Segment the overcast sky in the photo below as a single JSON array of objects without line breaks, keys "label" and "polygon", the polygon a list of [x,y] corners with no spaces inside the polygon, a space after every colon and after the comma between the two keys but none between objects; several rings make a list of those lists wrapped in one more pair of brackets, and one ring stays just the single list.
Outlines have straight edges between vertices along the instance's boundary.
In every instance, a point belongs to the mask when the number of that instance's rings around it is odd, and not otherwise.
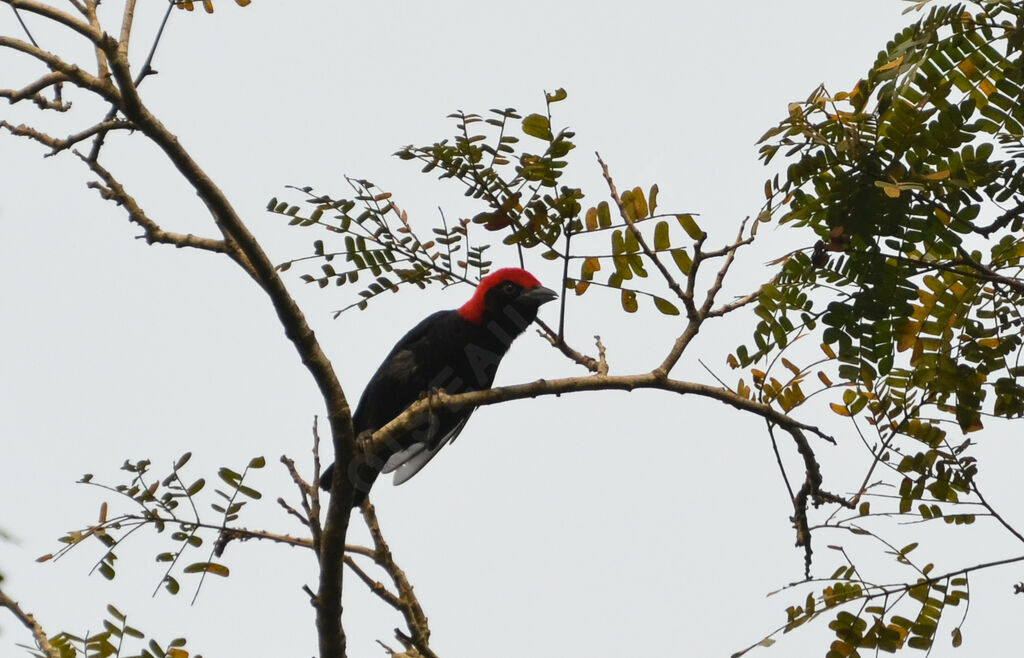
[{"label": "overcast sky", "polygon": [[[851,88],[905,18],[899,0],[738,2],[583,2],[279,3],[257,0],[244,10],[222,1],[216,14],[175,12],[142,92],[145,100],[225,191],[276,261],[307,255],[319,233],[289,227],[264,209],[270,196],[287,197],[286,185],[309,185],[340,195],[348,192],[342,176],[365,177],[387,188],[420,226],[433,226],[440,205],[450,217],[478,213],[458,190],[389,155],[405,143],[428,144],[451,134],[450,112],[509,107],[543,112],[543,92],[563,87],[569,99],[555,107],[555,120],[578,132],[573,173],[595,204],[604,191],[592,153],[599,149],[621,188],[659,183],[662,208],[696,212],[717,244],[734,236],[739,220],[758,211],[767,172],[756,159],[756,139],[822,82],[835,91]],[[309,470],[310,425],[322,408],[315,387],[280,328],[265,296],[234,265],[215,255],[144,244],[119,210],[85,188],[86,174],[70,156],[44,160],[35,145],[5,137],[0,142],[0,442],[0,524],[17,542],[0,546],[5,587],[51,630],[98,631],[107,602],[131,613],[129,621],[163,641],[182,635],[204,656],[304,656],[316,653],[313,612],[300,586],[316,582],[312,553],[249,542],[228,548],[229,580],[208,579],[194,607],[189,604],[196,580],[182,576],[182,595],[149,597],[163,573],[152,555],[171,548],[166,538],[134,537],[120,549],[118,580],[86,575],[100,555],[98,545],[85,545],[57,564],[35,564],[62,533],[93,521],[109,494],[74,483],[84,473],[118,484],[122,460],[150,458],[164,470],[185,450],[194,455],[186,473],[213,481],[219,465],[241,468],[254,455],[269,461],[250,483],[266,494],[240,522],[295,535],[302,530],[272,502],[294,492],[277,458],[287,453]],[[434,648],[441,657],[727,655],[785,622],[784,608],[802,599],[804,589],[766,599],[765,594],[802,577],[803,559],[787,517],[792,513],[762,423],[710,402],[642,392],[575,395],[479,409],[458,441],[401,489],[382,481],[372,495],[396,557],[413,582],[432,624]],[[470,289],[408,291],[332,321],[331,312],[352,302],[353,289],[304,286],[295,274],[286,276],[353,401],[393,342],[430,311],[462,304]],[[598,290],[570,304],[569,339],[587,352],[600,333],[616,374],[648,370],[660,361],[679,326],[649,310],[628,318]],[[110,141],[108,165],[167,230],[214,234],[202,207],[153,150],[124,138]],[[1005,655],[1019,610],[1005,572],[976,578],[963,655]],[[379,656],[401,618],[348,579],[344,616],[351,656]],[[516,344],[498,375],[499,385],[583,373],[529,332]],[[795,232],[775,231],[742,263],[729,292],[755,289],[770,257],[805,245]],[[694,348],[728,382],[736,381],[723,359],[753,327],[749,317],[709,330]],[[761,655],[822,655],[829,632],[822,622]],[[991,500],[1017,502],[1011,468],[982,461]],[[73,35],[29,22],[42,46],[91,61]],[[141,6],[134,55],[140,61],[155,29],[162,2]],[[8,616],[0,615],[0,656],[16,656],[29,635]],[[30,80],[37,70],[0,53],[0,87]],[[67,89],[80,122],[59,129],[73,133],[106,110]],[[992,541],[970,541],[980,558],[1004,557],[1010,545]],[[843,480],[844,457],[820,447],[827,476]],[[822,537],[815,574],[827,577],[836,564]],[[693,355],[676,375],[711,382]],[[532,268],[547,285],[557,288],[558,269],[542,262]],[[9,9],[1,8],[0,35],[21,34]],[[3,106],[0,119],[27,121],[31,109]],[[932,657],[949,656],[949,615]],[[497,265],[511,264],[509,253],[495,252]],[[553,304],[540,316],[555,321]]]}]

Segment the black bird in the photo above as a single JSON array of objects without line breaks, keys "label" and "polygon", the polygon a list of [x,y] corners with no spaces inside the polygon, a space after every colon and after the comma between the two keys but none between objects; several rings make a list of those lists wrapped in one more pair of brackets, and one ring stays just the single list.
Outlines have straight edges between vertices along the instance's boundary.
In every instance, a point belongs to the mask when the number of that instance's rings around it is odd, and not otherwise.
[{"label": "black bird", "polygon": [[[458,309],[439,311],[427,317],[401,338],[384,360],[365,388],[353,416],[354,429],[357,436],[381,428],[415,402],[438,389],[454,394],[491,388],[498,366],[514,339],[523,333],[536,316],[539,306],[558,297],[555,292],[542,286],[532,274],[519,268],[503,268],[481,279],[472,298]],[[390,441],[382,455],[359,454],[347,470],[355,489],[355,505],[364,499],[380,473],[394,473],[394,485],[408,480],[427,464],[444,445],[454,440],[463,429],[475,407],[444,410],[430,414],[426,421]],[[330,490],[335,468],[332,463],[321,475],[321,488]]]}]

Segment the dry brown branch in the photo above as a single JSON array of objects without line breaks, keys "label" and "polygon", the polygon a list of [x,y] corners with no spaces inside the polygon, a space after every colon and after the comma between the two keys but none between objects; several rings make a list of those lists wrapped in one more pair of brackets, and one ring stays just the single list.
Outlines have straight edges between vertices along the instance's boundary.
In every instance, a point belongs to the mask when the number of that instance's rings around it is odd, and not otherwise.
[{"label": "dry brown branch", "polygon": [[597,350],[598,350],[598,363],[597,374],[604,376],[607,376],[609,372],[609,365],[606,358],[606,349],[599,335],[595,335],[594,337]]},{"label": "dry brown branch", "polygon": [[136,201],[110,172],[96,161],[90,161],[76,150],[75,154],[102,180],[102,184],[95,182],[88,183],[88,187],[97,190],[104,199],[111,200],[126,209],[130,221],[140,226],[144,232],[143,236],[149,244],[161,243],[173,245],[179,248],[189,247],[219,253],[229,253],[229,248],[225,241],[185,234],[174,233],[165,231],[145,213]]},{"label": "dry brown branch", "polygon": [[392,593],[385,585],[369,576],[355,561],[352,557],[346,556],[344,561],[368,588],[371,592],[387,604],[400,612],[402,611],[402,603],[398,596]]},{"label": "dry brown branch", "polygon": [[404,572],[396,563],[389,547],[382,534],[374,507],[367,499],[361,505],[361,511],[374,543],[374,560],[390,577],[398,592],[392,605],[401,612],[411,635],[406,636],[396,630],[396,637],[405,644],[407,650],[414,649],[424,658],[438,658],[429,646],[430,633],[428,620]]},{"label": "dry brown branch", "polygon": [[[94,43],[98,43],[102,38],[102,32],[70,15],[54,7],[32,0],[0,0],[11,7],[42,16],[71,29],[85,37]],[[86,8],[79,6],[80,10]]]},{"label": "dry brown branch", "polygon": [[41,95],[42,90],[51,86],[58,85],[68,79],[64,74],[57,72],[51,72],[30,83],[19,89],[0,89],[0,98],[7,98],[11,104],[26,100],[31,100],[41,109],[49,109],[64,112],[71,108],[71,104],[63,102],[59,98],[52,100]]},{"label": "dry brown branch", "polygon": [[6,608],[31,632],[39,650],[43,652],[48,658],[61,658],[61,654],[49,641],[42,627],[36,620],[33,615],[24,611],[20,606],[18,602],[10,598],[0,589],[0,608]]},{"label": "dry brown branch", "polygon": [[727,388],[673,379],[656,370],[649,373],[620,376],[591,376],[546,380],[451,395],[441,391],[413,404],[397,417],[372,435],[361,447],[367,453],[379,456],[385,454],[396,438],[424,421],[429,414],[444,409],[482,406],[514,400],[588,391],[654,389],[715,399],[742,411],[754,414],[775,423],[787,431],[794,429],[810,432],[834,444],[834,439],[814,426],[802,423],[765,403],[742,396]]},{"label": "dry brown branch", "polygon": [[572,348],[545,323],[538,317],[535,321],[541,328],[539,335],[570,359],[580,365],[595,373],[600,373],[600,363],[599,361]]},{"label": "dry brown branch", "polygon": [[[130,70],[125,37],[118,40],[83,21],[32,0],[0,0],[10,5],[48,18],[81,34],[100,52],[101,70],[109,66],[110,78],[93,75],[31,44],[15,39],[0,36],[0,47],[24,53],[42,62],[54,73],[60,73],[70,82],[97,95],[109,103],[161,150],[203,201],[224,240],[212,241],[160,232],[150,223],[147,238],[228,253],[266,292],[288,337],[317,384],[325,402],[337,460],[343,469],[355,453],[355,443],[348,404],[333,369],[301,311],[289,294],[275,267],[222,192],[198,165],[178,140],[148,109],[140,98]],[[320,549],[321,578],[316,604],[321,656],[344,656],[345,639],[341,624],[342,555],[352,497],[351,485],[343,478],[336,478]],[[104,182],[96,188],[111,199],[129,205],[131,197],[97,164],[93,170]],[[133,221],[146,223],[146,216],[136,204],[129,211]],[[79,7],[88,18],[95,14],[95,3],[87,2]],[[122,16],[122,26],[131,21]]]},{"label": "dry brown branch", "polygon": [[119,41],[119,49],[127,53],[130,39],[136,4],[136,0],[127,0],[125,6],[122,18],[122,22]]},{"label": "dry brown branch", "polygon": [[27,54],[45,64],[54,73],[59,73],[63,75],[65,80],[98,95],[108,102],[116,104],[120,102],[120,96],[116,88],[105,78],[100,78],[89,73],[75,65],[67,63],[60,58],[27,42],[7,37],[0,37],[0,48],[5,48]]},{"label": "dry brown branch", "polygon": [[715,252],[704,252],[703,256],[705,260],[722,256],[726,257],[724,263],[717,273],[712,284],[708,289],[705,301],[700,310],[701,318],[707,318],[717,295],[721,289],[725,278],[734,261],[739,248],[750,243],[754,238],[750,237],[745,239],[742,237],[746,224],[746,219],[741,223],[736,240],[731,244]]},{"label": "dry brown branch", "polygon": [[46,146],[52,150],[46,156],[52,156],[102,131],[119,130],[132,130],[131,123],[121,120],[112,120],[103,122],[64,138],[58,138],[23,124],[16,126],[0,119],[0,128],[4,128],[13,135],[30,139]]}]

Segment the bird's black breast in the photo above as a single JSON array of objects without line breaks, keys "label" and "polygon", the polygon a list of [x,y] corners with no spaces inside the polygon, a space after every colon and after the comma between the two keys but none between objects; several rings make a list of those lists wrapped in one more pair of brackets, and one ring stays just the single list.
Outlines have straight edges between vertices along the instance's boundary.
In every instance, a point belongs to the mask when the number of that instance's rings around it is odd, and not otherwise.
[{"label": "bird's black breast", "polygon": [[[500,361],[507,349],[509,343],[487,328],[468,322],[455,311],[439,311],[427,317],[401,338],[384,360],[364,390],[353,418],[356,433],[378,429],[398,415],[410,404],[432,390],[441,389],[453,394],[489,388],[493,382]],[[470,410],[454,410],[441,416],[442,427],[437,428],[437,436],[443,436],[447,425],[454,425]]]}]

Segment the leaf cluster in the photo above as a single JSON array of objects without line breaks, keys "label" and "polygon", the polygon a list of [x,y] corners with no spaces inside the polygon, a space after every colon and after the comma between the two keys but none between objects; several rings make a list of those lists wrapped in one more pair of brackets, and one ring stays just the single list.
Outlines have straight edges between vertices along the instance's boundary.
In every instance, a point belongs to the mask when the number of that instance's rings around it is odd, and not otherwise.
[{"label": "leaf cluster", "polygon": [[836,348],[842,380],[870,388],[882,380],[896,401],[934,407],[953,416],[965,432],[981,428],[984,413],[1016,418],[1024,414],[1024,389],[1020,381],[1022,280],[1020,259],[1024,253],[1024,167],[1021,142],[1024,123],[1024,68],[1020,54],[1022,8],[1016,3],[975,3],[974,14],[963,4],[934,8],[887,43],[869,73],[849,91],[831,95],[820,87],[804,102],[791,105],[789,116],[762,138],[761,157],[769,163],[782,151],[791,161],[782,180],[778,175],[766,185],[767,204],[761,218],[811,230],[810,246],[788,256],[777,280],[760,296],[753,346],[738,349],[735,360],[744,367],[787,345],[800,333],[820,329],[823,342]]},{"label": "leaf cluster", "polygon": [[[93,634],[78,635],[67,632],[61,632],[48,639],[53,648],[57,650],[61,658],[187,658],[192,655],[185,647],[187,643],[185,638],[175,638],[163,645],[154,639],[146,641],[146,635],[140,630],[128,624],[126,615],[112,605],[107,605],[106,609],[108,616],[102,623],[104,631]],[[34,648],[22,645],[34,658],[46,658],[46,654]],[[197,654],[193,658],[203,658]]]},{"label": "leaf cluster", "polygon": [[[177,566],[185,574],[200,574],[201,578],[196,590],[196,596],[206,574],[228,577],[230,571],[226,565],[213,561],[216,544],[209,539],[218,539],[231,530],[229,524],[235,521],[248,500],[259,500],[263,494],[243,482],[250,471],[264,468],[265,460],[262,456],[251,459],[241,474],[225,466],[217,472],[224,488],[213,488],[217,502],[209,503],[209,508],[219,516],[217,522],[209,522],[201,515],[197,497],[206,486],[205,479],[199,478],[186,485],[182,472],[192,454],[186,453],[176,461],[167,475],[161,479],[153,475],[150,460],[125,461],[120,469],[131,475],[128,483],[109,485],[95,482],[91,474],[84,475],[80,482],[101,488],[117,495],[119,500],[128,501],[133,510],[110,517],[108,503],[102,503],[97,522],[83,529],[70,531],[58,540],[66,545],[55,554],[48,554],[39,558],[40,562],[59,558],[89,538],[99,541],[105,549],[94,569],[109,581],[116,577],[117,548],[132,534],[145,527],[150,527],[158,534],[166,534],[175,546],[154,556],[156,561],[167,565],[160,583],[172,596],[180,591],[180,584],[174,573]],[[202,548],[206,544],[213,544],[205,558],[179,567],[179,563],[184,556]]]},{"label": "leaf cluster", "polygon": [[[523,267],[526,253],[535,249],[543,260],[563,261],[563,286],[582,296],[592,285],[617,290],[623,311],[636,312],[638,296],[650,298],[659,312],[678,316],[679,308],[664,296],[639,285],[639,279],[647,279],[652,257],[669,256],[684,277],[693,270],[693,251],[677,245],[680,231],[695,241],[705,237],[692,214],[656,214],[659,186],[629,189],[591,207],[583,207],[583,188],[564,183],[570,154],[576,147],[572,130],[552,127],[551,105],[567,98],[564,89],[546,95],[546,112],[523,115],[513,108],[491,109],[486,115],[458,112],[449,116],[455,123],[455,136],[424,146],[405,146],[395,154],[399,159],[420,164],[422,172],[436,174],[440,180],[456,182],[468,198],[481,202],[485,209],[450,222],[442,210],[440,225],[430,227],[430,237],[420,238],[406,211],[398,206],[390,193],[363,179],[346,179],[356,194],[348,198],[313,193],[312,188],[299,188],[311,210],[273,198],[267,206],[271,212],[288,217],[290,225],[322,228],[336,238],[315,240],[312,255],[281,263],[279,270],[287,270],[297,263],[319,262],[320,272],[301,274],[302,280],[322,286],[358,283],[367,272],[373,279],[358,291],[359,300],[337,311],[366,307],[369,301],[386,291],[397,291],[405,285],[473,283],[487,273],[493,264],[484,255],[495,243],[514,250]],[[653,248],[642,250],[640,241],[646,232]],[[607,267],[610,274],[598,280],[596,274]]]}]

